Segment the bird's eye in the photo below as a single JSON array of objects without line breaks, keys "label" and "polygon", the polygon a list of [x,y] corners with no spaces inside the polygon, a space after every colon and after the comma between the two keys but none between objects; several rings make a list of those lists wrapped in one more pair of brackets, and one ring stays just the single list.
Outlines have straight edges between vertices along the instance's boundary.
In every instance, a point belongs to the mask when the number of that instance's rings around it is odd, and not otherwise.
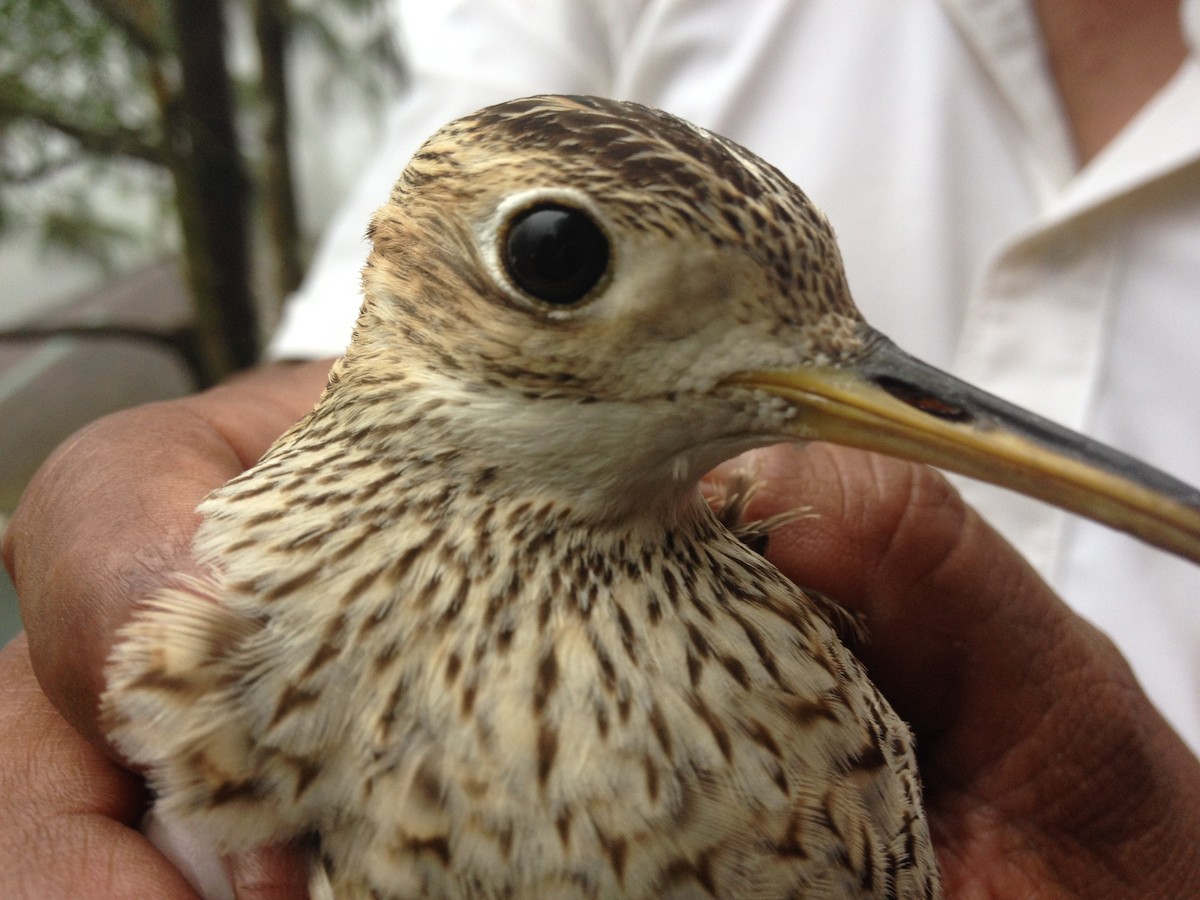
[{"label": "bird's eye", "polygon": [[603,277],[608,269],[610,250],[606,235],[588,214],[576,208],[559,205],[540,205],[522,211],[510,222],[504,238],[503,257],[505,267],[516,286],[538,300],[558,306],[569,306],[582,300]]}]

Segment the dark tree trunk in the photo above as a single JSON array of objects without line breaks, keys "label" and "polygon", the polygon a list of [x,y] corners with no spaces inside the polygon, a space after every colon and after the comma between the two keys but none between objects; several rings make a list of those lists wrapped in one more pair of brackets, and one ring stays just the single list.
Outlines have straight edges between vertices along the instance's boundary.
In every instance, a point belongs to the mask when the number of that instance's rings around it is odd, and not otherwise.
[{"label": "dark tree trunk", "polygon": [[253,0],[254,30],[260,58],[264,156],[262,174],[262,199],[269,244],[273,259],[276,291],[280,300],[299,286],[303,273],[300,249],[300,239],[290,150],[289,129],[290,120],[286,74],[286,57],[288,0]]},{"label": "dark tree trunk", "polygon": [[206,365],[205,380],[214,380],[232,370],[253,365],[258,357],[260,339],[258,317],[251,286],[247,216],[249,189],[236,139],[233,91],[225,60],[225,27],[222,0],[171,0],[171,22],[180,68],[181,90],[162,110],[185,247],[184,272],[194,299],[198,342]]}]

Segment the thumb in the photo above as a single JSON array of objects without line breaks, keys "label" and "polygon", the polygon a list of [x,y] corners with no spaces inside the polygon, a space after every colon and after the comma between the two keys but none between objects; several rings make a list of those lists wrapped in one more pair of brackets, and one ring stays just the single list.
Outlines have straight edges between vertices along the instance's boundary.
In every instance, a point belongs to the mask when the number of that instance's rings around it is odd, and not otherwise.
[{"label": "thumb", "polygon": [[301,900],[308,897],[308,879],[309,863],[306,852],[300,846],[288,844],[259,847],[252,851],[227,856],[224,860],[237,900]]},{"label": "thumb", "polygon": [[[825,593],[864,617],[869,638],[856,649],[877,685],[915,729],[931,824],[951,889],[955,867],[947,859],[977,859],[982,843],[1002,835],[1025,853],[1009,853],[1010,863],[1092,891],[1107,872],[1118,893],[1148,876],[1167,879],[1144,895],[1162,895],[1164,883],[1185,884],[1198,873],[1200,764],[1152,706],[1111,641],[1071,611],[1008,544],[962,501],[949,483],[933,470],[862,452],[817,444],[770,448],[737,461],[763,484],[746,511],[749,517],[765,517],[803,505],[812,513],[776,531],[771,538],[767,556],[797,583]],[[987,830],[970,826],[983,812],[995,825]]]}]

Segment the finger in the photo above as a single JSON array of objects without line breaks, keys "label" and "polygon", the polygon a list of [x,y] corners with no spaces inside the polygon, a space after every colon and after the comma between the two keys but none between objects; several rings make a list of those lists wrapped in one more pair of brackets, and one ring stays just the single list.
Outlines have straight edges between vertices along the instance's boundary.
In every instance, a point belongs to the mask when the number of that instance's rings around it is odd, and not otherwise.
[{"label": "finger", "polygon": [[107,417],[80,431],[53,454],[27,488],[5,534],[4,553],[20,599],[36,671],[46,693],[73,724],[92,739],[100,739],[96,724],[97,700],[103,688],[103,671],[116,631],[128,618],[135,602],[156,592],[191,564],[190,543],[197,523],[194,508],[206,494],[249,465],[279,434],[313,405],[328,368],[328,362],[266,371],[185,400],[143,406]]},{"label": "finger", "polygon": [[35,476],[13,518],[6,539],[8,563],[14,578],[41,684],[71,722],[91,738],[100,740],[95,727],[96,702],[103,687],[103,670],[116,630],[126,621],[134,601],[158,590],[172,573],[188,567],[191,536],[197,524],[194,508],[207,492],[237,472],[237,457],[204,422],[177,404],[140,408],[106,418],[83,430],[57,451]]},{"label": "finger", "polygon": [[752,460],[765,484],[749,514],[764,516],[803,502],[816,515],[780,529],[772,538],[769,554],[785,573],[863,612],[871,638],[859,651],[877,684],[915,728],[935,840],[946,867],[948,884],[982,871],[982,861],[1003,846],[1009,896],[1050,882],[1094,893],[1101,882],[1116,891],[1140,883],[1139,895],[1167,896],[1197,876],[1200,835],[1200,765],[1145,697],[1113,644],[1064,606],[1021,558],[931,470],[857,452],[816,445],[805,448],[774,448]]},{"label": "finger", "polygon": [[0,821],[0,897],[64,897],[81,895],[110,897],[195,897],[179,874],[133,827],[141,814],[145,798],[139,779],[110,761],[104,754],[70,727],[40,690],[32,672],[24,638],[20,636],[0,652]]},{"label": "finger", "polygon": [[249,853],[233,854],[226,858],[226,864],[237,900],[302,900],[308,896],[307,862],[302,851],[291,845],[279,845],[259,848]]},{"label": "finger", "polygon": [[[895,682],[892,702],[924,732],[940,731],[957,713],[947,707],[948,673],[961,667],[963,631],[984,628],[998,600],[1040,584],[1037,577],[963,501],[944,478],[932,470],[876,455],[822,444],[777,446],[745,455],[727,466],[748,468],[763,487],[756,492],[745,514],[754,518],[774,515],[790,508],[804,507],[806,515],[772,533],[767,556],[796,583],[826,594],[867,617],[869,640],[855,650],[869,662],[876,682]],[[931,603],[932,597],[946,597],[972,581],[995,580],[985,593],[977,583],[971,588],[993,602],[992,608],[982,609],[977,596],[971,604]],[[975,568],[979,555],[1002,556],[1005,565]],[[915,647],[934,650],[920,655],[920,668],[914,668],[910,658]]]}]

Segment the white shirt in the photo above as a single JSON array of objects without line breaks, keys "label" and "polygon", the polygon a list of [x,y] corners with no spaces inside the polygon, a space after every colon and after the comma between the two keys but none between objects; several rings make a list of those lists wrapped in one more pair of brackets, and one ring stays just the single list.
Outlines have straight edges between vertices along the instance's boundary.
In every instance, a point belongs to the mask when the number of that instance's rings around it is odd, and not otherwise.
[{"label": "white shirt", "polygon": [[[446,0],[399,4],[413,87],[392,109],[379,152],[324,241],[303,289],[292,300],[270,350],[276,356],[329,356],[344,350],[357,309],[365,225],[420,142],[445,121],[495,101],[542,92],[592,93],[647,102],[734,138],[784,170],[827,212],[839,235],[852,290],[867,319],[909,351],[1007,399],[1119,447],[1195,485],[1200,479],[1200,148],[1200,0],[1184,0],[1191,55],[1175,76],[1107,148],[1082,169],[1075,162],[1067,124],[1048,73],[1034,16],[1022,0],[528,0]],[[1072,605],[1115,639],[1151,696],[1195,750],[1200,750],[1200,569],[1102,528],[998,489],[960,482],[968,498],[1017,545]]]}]

